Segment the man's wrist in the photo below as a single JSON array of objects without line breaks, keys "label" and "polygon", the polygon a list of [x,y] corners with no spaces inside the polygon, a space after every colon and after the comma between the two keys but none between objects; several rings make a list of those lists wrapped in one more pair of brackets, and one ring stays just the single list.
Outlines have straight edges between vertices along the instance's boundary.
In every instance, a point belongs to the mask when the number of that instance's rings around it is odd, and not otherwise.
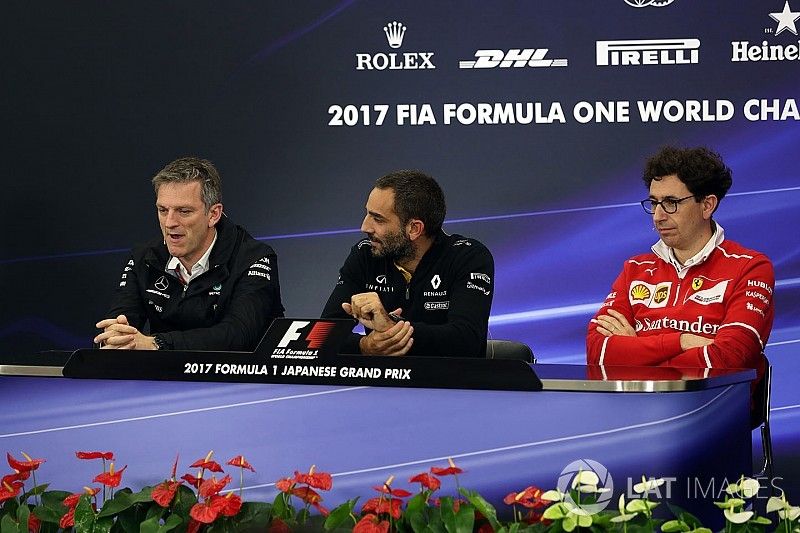
[{"label": "man's wrist", "polygon": [[170,349],[170,347],[166,340],[160,334],[156,334],[151,337],[147,337],[150,341],[151,348],[147,348],[145,349],[161,350],[165,350]]}]

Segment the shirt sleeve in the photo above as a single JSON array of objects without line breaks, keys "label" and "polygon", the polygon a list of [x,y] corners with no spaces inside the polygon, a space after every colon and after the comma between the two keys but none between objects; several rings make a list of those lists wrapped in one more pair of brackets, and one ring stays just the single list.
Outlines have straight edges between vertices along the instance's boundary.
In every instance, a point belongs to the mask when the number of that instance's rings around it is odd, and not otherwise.
[{"label": "shirt sleeve", "polygon": [[[218,323],[210,327],[168,332],[159,334],[171,349],[182,350],[212,350],[253,351],[260,341],[273,318],[284,316],[280,295],[277,256],[272,252],[257,260],[241,272],[235,283],[230,301],[223,312]],[[261,275],[265,261],[264,257],[268,258],[269,279]]]},{"label": "shirt sleeve", "polygon": [[[341,303],[350,302],[352,295],[363,292],[363,270],[360,266],[358,244],[352,248],[345,262],[339,271],[339,277],[333,290],[327,301],[321,314],[321,318],[353,318],[342,309]],[[344,342],[339,349],[340,353],[353,354],[360,354],[359,341],[363,335],[352,333]]]},{"label": "shirt sleeve", "polygon": [[123,269],[118,286],[114,294],[111,306],[107,314],[106,318],[115,318],[120,315],[125,315],[128,320],[129,325],[141,330],[147,321],[145,305],[139,290],[139,284],[136,270],[135,257],[131,255]]},{"label": "shirt sleeve", "polygon": [[450,295],[447,323],[436,325],[419,322],[412,322],[414,343],[408,355],[421,356],[485,357],[488,322],[494,290],[494,260],[488,249],[479,244],[474,243],[469,247],[465,247],[465,258],[457,258],[456,271]]},{"label": "shirt sleeve", "polygon": [[[597,331],[597,326],[593,321],[589,321],[587,337],[587,363],[591,365],[595,364],[630,366],[656,366],[681,353],[680,340],[680,332],[641,336],[628,336],[614,335],[607,337]],[[635,325],[635,314],[628,298],[628,278],[626,266],[614,282],[608,296],[593,318],[607,313],[610,308],[624,315],[630,325]]]},{"label": "shirt sleeve", "polygon": [[716,368],[751,368],[759,370],[764,366],[762,354],[770,333],[774,316],[773,300],[774,286],[774,272],[770,261],[764,256],[756,256],[753,260],[749,261],[739,277],[727,303],[724,317],[712,343],[706,347],[692,348],[670,359],[668,365],[675,366]]}]

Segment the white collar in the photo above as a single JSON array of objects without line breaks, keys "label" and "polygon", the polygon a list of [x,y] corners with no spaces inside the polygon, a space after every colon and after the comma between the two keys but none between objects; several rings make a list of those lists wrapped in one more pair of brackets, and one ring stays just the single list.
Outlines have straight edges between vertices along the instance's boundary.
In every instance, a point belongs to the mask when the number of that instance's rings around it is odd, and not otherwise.
[{"label": "white collar", "polygon": [[699,252],[682,264],[677,259],[672,248],[668,246],[661,240],[654,244],[651,249],[658,257],[671,264],[675,267],[681,280],[685,276],[687,271],[693,266],[703,263],[718,245],[724,241],[724,230],[719,223],[714,222],[715,229],[711,237]]},{"label": "white collar", "polygon": [[166,266],[165,270],[170,273],[175,274],[176,269],[180,268],[181,274],[187,284],[192,279],[206,272],[210,269],[210,254],[217,240],[218,233],[217,233],[215,228],[215,234],[211,244],[200,258],[192,267],[190,272],[185,268],[178,258],[171,256]]}]

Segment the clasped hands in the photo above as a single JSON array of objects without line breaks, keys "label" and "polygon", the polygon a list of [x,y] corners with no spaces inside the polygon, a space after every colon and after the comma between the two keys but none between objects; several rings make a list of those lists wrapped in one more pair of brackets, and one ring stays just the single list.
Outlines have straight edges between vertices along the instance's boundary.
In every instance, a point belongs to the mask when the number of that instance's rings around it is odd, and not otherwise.
[{"label": "clasped hands", "polygon": [[[601,315],[591,321],[597,325],[597,331],[607,337],[616,336],[636,336],[636,332],[623,314],[613,309],[608,309],[607,314]],[[713,343],[712,339],[689,333],[682,333],[680,339],[681,345],[681,349],[685,351],[691,348],[707,346]]]},{"label": "clasped hands", "polygon": [[156,346],[152,337],[144,335],[136,328],[128,324],[128,321],[125,315],[119,315],[118,317],[101,320],[95,326],[104,331],[98,335],[93,339],[95,343],[99,344],[101,349],[122,349],[155,350]]},{"label": "clasped hands", "polygon": [[[376,292],[354,294],[349,302],[342,303],[342,307],[346,313],[356,319],[365,327],[373,331],[361,338],[359,345],[362,354],[373,355],[391,355],[398,356],[405,355],[410,349],[413,344],[413,327],[410,322],[403,320],[396,322],[389,316]],[[398,316],[402,313],[402,309],[398,308],[391,313]]]}]

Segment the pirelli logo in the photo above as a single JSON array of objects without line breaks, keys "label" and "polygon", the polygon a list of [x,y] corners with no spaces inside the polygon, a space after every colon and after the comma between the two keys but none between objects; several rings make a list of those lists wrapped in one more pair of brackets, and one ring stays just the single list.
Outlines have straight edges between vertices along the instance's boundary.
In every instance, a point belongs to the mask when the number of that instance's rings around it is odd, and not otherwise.
[{"label": "pirelli logo", "polygon": [[693,64],[699,63],[699,56],[700,40],[695,38],[687,38],[685,39],[616,40],[596,42],[596,65],[601,66],[631,66]]}]

